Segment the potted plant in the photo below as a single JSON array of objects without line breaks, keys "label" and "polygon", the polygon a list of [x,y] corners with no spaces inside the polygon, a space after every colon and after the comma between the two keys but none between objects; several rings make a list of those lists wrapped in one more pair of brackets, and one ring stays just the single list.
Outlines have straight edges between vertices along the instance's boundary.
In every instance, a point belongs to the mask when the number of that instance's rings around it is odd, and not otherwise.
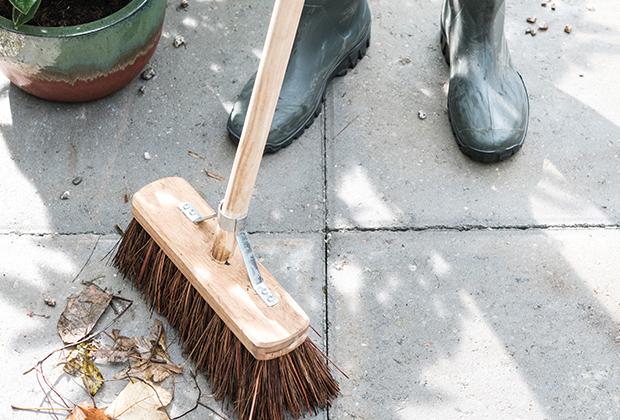
[{"label": "potted plant", "polygon": [[48,100],[78,102],[97,99],[115,92],[131,81],[149,61],[157,46],[161,32],[167,0],[0,0],[0,68],[13,84],[31,94]]}]

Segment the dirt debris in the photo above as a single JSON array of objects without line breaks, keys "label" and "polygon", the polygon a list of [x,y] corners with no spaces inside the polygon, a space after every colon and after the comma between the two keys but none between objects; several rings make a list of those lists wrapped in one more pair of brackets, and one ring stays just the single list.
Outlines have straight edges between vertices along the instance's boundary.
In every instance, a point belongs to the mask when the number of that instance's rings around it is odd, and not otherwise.
[{"label": "dirt debris", "polygon": [[173,46],[176,48],[178,48],[182,46],[186,47],[186,42],[183,36],[178,35],[174,37]]},{"label": "dirt debris", "polygon": [[205,169],[203,171],[206,175],[208,177],[216,180],[221,182],[224,181],[225,178],[223,176]]},{"label": "dirt debris", "polygon": [[144,69],[140,75],[140,77],[141,79],[146,81],[150,80],[156,76],[156,72],[153,67],[149,66],[148,67]]}]

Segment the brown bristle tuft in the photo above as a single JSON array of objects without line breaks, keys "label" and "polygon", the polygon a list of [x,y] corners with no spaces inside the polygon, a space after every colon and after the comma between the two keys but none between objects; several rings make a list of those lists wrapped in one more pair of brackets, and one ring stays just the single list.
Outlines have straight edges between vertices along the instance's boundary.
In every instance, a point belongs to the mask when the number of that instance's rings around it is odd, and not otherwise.
[{"label": "brown bristle tuft", "polygon": [[242,344],[138,222],[134,219],[127,228],[113,261],[114,266],[140,289],[157,312],[168,319],[169,323],[178,330],[185,351],[200,370],[204,372],[210,382],[214,397],[231,405],[239,419],[272,420],[284,419],[287,412],[296,418],[309,413],[316,414],[317,410],[328,407],[339,392],[339,387],[328,368],[326,358],[310,339],[293,351],[281,357],[267,361],[257,361]]}]

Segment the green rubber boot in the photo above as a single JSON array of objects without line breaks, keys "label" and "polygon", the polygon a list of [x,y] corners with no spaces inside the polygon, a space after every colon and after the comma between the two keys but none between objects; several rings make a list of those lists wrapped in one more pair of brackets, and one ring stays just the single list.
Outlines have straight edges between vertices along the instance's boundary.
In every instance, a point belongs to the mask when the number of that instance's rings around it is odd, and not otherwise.
[{"label": "green rubber boot", "polygon": [[519,73],[513,68],[504,32],[505,0],[445,0],[441,21],[442,32],[441,37],[442,51],[447,62],[450,66],[450,77],[448,99],[448,113],[453,131],[460,150],[473,159],[482,162],[495,162],[509,158],[520,149],[526,137],[529,115],[529,103],[525,85]]},{"label": "green rubber boot", "polygon": [[[306,0],[296,38],[265,150],[268,153],[273,153],[290,144],[303,133],[320,113],[328,84],[335,77],[344,75],[364,56],[369,45],[371,25],[371,14],[366,0]],[[230,138],[236,143],[239,141],[255,79],[255,74],[245,85],[232,109],[227,125]]]}]

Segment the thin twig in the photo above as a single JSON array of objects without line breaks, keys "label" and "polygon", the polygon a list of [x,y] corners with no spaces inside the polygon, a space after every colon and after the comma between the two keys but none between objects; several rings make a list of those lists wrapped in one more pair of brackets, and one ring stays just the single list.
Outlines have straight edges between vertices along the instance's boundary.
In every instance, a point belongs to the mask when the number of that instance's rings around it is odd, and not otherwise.
[{"label": "thin twig", "polygon": [[224,420],[230,420],[229,418],[224,416],[215,410],[213,408],[202,402],[198,402],[198,406],[199,405],[204,408],[205,408],[220,418]]},{"label": "thin twig", "polygon": [[327,354],[317,347],[315,343],[310,340],[311,345],[315,347],[325,358],[328,362],[332,364],[340,373],[346,377],[346,379],[350,379],[349,375],[348,375],[334,362],[327,356]]},{"label": "thin twig", "polygon": [[334,140],[341,134],[354,122],[361,116],[358,114],[350,121],[334,136]]},{"label": "thin twig", "polygon": [[161,406],[163,407],[165,406],[153,384],[146,380],[142,378],[135,376],[131,376],[126,373],[125,375],[127,379],[131,382],[133,382],[133,380],[136,380],[141,382],[147,385],[152,389],[156,396]]},{"label": "thin twig", "polygon": [[44,412],[66,411],[70,411],[74,410],[72,408],[58,407],[30,407],[18,406],[11,404],[11,408],[14,410],[23,411]]},{"label": "thin twig", "polygon": [[90,280],[82,280],[80,283],[87,286],[92,284],[96,284],[95,282],[106,277],[104,276],[106,275],[100,274],[99,275]]},{"label": "thin twig", "polygon": [[84,264],[79,271],[75,276],[71,282],[72,284],[78,278],[90,261],[96,249],[98,244],[101,237],[102,236],[98,236],[89,256]]},{"label": "thin twig", "polygon": [[310,327],[319,338],[322,338],[322,336],[314,326],[310,325]]},{"label": "thin twig", "polygon": [[[108,260],[105,264],[109,264],[110,259],[112,255],[111,255],[118,247],[119,246],[122,239],[122,235],[124,235],[124,232],[123,232],[120,239],[116,242],[112,248],[99,260],[101,262],[107,259]],[[116,225],[117,227],[119,226],[117,225]]]},{"label": "thin twig", "polygon": [[[39,371],[37,368],[36,374],[35,376],[38,384],[41,390],[44,394],[44,401],[47,401],[48,404],[51,408],[53,406],[52,401],[49,394],[49,391],[46,391],[43,385],[39,376]],[[54,419],[58,420],[58,416],[53,412],[49,413]]]},{"label": "thin twig", "polygon": [[[96,407],[96,403],[94,397],[86,387],[83,382],[83,380],[82,379],[82,383],[79,383],[75,377],[71,375],[71,379],[73,383],[85,392],[89,397],[91,401],[93,406]],[[74,402],[73,405],[77,405]]]},{"label": "thin twig", "polygon": [[[114,317],[106,326],[99,330],[91,334],[76,342],[68,344],[54,350],[48,354],[43,358],[37,362],[34,366],[27,370],[23,374],[25,375],[34,370],[44,362],[50,357],[57,352],[76,346],[80,344],[91,340],[95,338],[104,332],[116,322],[132,305],[134,301],[126,300],[130,303],[126,307],[121,310],[119,314]],[[113,295],[112,299],[116,298]]]},{"label": "thin twig", "polygon": [[198,394],[195,405],[193,407],[182,414],[170,419],[171,420],[176,420],[181,418],[187,415],[195,410],[199,407],[200,400],[202,396],[202,391],[199,385],[198,384],[197,377],[197,373],[195,372],[190,372],[190,374],[195,382],[195,386],[198,391]]},{"label": "thin twig", "polygon": [[[43,371],[42,366],[39,366],[37,369],[43,380],[50,390],[52,392],[60,398],[65,407],[69,407],[69,405],[67,402],[57,390],[51,385]],[[72,403],[71,404],[75,405],[76,404],[72,402],[74,401],[69,401]]]},{"label": "thin twig", "polygon": [[120,300],[126,302],[132,302],[131,300],[123,297],[119,295],[112,295],[112,299],[110,302],[110,306],[116,315],[117,314],[119,313],[119,310],[113,305],[114,299]]}]

